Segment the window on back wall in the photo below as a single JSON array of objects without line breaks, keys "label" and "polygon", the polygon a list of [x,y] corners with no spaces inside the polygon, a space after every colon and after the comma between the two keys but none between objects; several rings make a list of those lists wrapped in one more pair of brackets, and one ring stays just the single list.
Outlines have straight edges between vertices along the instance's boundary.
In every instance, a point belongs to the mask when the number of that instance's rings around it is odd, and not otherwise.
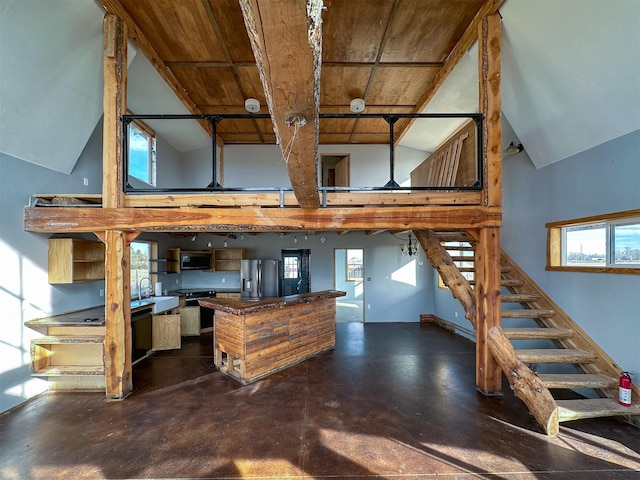
[{"label": "window on back wall", "polygon": [[129,146],[128,159],[128,172],[129,176],[134,177],[152,186],[156,186],[156,136],[155,131],[139,120],[134,120],[129,125],[129,135],[128,142]]},{"label": "window on back wall", "polygon": [[131,243],[130,250],[130,271],[131,293],[133,298],[140,296],[141,297],[153,294],[153,289],[159,273],[157,269],[158,264],[157,259],[158,248],[157,242],[153,241],[137,240]]},{"label": "window on back wall", "polygon": [[363,261],[363,249],[347,249],[346,254],[346,281],[361,282],[363,281],[363,272],[364,268]]},{"label": "window on back wall", "polygon": [[605,273],[640,274],[640,209],[598,216],[550,223],[546,225],[548,231],[547,270],[579,271]]}]

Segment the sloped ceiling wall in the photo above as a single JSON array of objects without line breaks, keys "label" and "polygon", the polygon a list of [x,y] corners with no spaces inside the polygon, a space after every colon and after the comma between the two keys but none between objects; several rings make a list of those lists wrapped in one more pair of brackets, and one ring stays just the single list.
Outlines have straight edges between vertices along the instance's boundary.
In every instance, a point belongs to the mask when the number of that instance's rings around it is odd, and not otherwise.
[{"label": "sloped ceiling wall", "polygon": [[600,0],[574,1],[508,0],[500,10],[503,20],[502,89],[503,111],[536,167],[540,168],[634,131],[640,129],[640,0]]},{"label": "sloped ceiling wall", "polygon": [[[500,10],[503,19],[502,86],[503,112],[538,169],[640,128],[640,0],[583,0],[561,1],[539,0],[507,0]],[[104,12],[97,2],[72,0],[1,0],[0,8],[0,152],[67,174],[71,172],[102,113],[102,27]],[[129,106],[137,113],[185,113],[171,93],[141,55],[137,55],[129,73]],[[474,48],[457,67],[426,111],[437,112],[477,112],[477,52]],[[437,136],[419,131],[421,124],[417,121],[416,128],[403,138],[401,144],[425,151],[433,150]],[[209,139],[198,129],[190,141],[186,133],[175,136],[175,148],[180,152],[207,145]],[[136,53],[130,48],[129,61]],[[514,139],[503,138],[504,145]]]},{"label": "sloped ceiling wall", "polygon": [[48,1],[3,0],[0,5],[0,151],[20,159],[67,174],[71,172],[102,114],[103,77],[102,60],[103,10],[93,1],[64,0]]}]

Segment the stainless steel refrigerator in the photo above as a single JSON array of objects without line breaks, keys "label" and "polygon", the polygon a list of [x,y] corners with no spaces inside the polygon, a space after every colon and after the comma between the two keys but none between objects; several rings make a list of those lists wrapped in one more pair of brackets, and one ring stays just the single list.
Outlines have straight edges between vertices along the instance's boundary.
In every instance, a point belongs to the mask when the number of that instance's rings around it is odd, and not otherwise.
[{"label": "stainless steel refrigerator", "polygon": [[280,296],[280,291],[281,261],[270,259],[248,259],[241,262],[241,299],[247,301]]}]

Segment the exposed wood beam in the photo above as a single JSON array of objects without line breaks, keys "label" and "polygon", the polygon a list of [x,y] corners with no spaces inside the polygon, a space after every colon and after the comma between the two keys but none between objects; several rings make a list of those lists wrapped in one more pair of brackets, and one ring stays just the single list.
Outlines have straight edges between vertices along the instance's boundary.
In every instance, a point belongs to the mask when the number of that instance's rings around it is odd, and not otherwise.
[{"label": "exposed wood beam", "polygon": [[[301,207],[307,208],[320,207],[320,200],[318,191],[317,166],[319,126],[318,115],[319,109],[321,49],[321,20],[322,0],[310,0],[294,2],[285,0],[240,0],[240,4],[263,86],[277,141],[280,146],[294,192]],[[291,114],[301,114],[306,120],[306,126],[292,127],[284,120]]]},{"label": "exposed wood beam", "polygon": [[[420,113],[424,110],[459,62],[478,38],[478,30],[482,21],[486,16],[495,14],[498,10],[505,0],[487,0],[478,12],[465,31],[463,35],[445,60],[444,65],[437,74],[431,85],[417,104],[415,109],[415,113]],[[398,132],[395,141],[396,145],[401,141],[404,135],[410,128],[417,119],[410,119],[408,125],[402,132]]]},{"label": "exposed wood beam", "polygon": [[270,208],[192,208],[188,207],[169,210],[156,208],[93,208],[59,207],[53,208],[29,207],[25,209],[25,230],[36,233],[89,232],[105,230],[172,232],[186,231],[197,232],[246,232],[301,231],[310,230],[319,231],[370,230],[373,223],[379,228],[392,230],[423,229],[444,230],[500,226],[501,214],[495,209],[478,206],[460,206],[452,207],[436,206],[432,207],[371,207],[332,209]]},{"label": "exposed wood beam", "polygon": [[[429,191],[406,193],[392,192],[378,193],[352,191],[348,193],[342,192],[328,192],[326,198],[327,206],[335,207],[342,206],[346,207],[365,206],[395,206],[412,205],[416,206],[433,205],[445,206],[450,205],[480,205],[481,191],[453,192],[433,192]],[[125,207],[145,207],[149,206],[164,207],[190,207],[200,206],[223,207],[257,206],[266,207],[279,207],[281,200],[280,193],[242,193],[226,192],[222,194],[213,194],[209,195],[195,194],[167,195],[169,194],[129,195],[125,197]],[[289,207],[297,205],[297,201],[293,193],[284,193],[283,206]]]}]

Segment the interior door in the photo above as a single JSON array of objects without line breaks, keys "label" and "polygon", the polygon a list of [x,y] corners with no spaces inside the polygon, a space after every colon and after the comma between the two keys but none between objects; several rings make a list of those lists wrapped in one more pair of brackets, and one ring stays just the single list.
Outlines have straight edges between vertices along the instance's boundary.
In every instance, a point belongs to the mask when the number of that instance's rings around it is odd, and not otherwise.
[{"label": "interior door", "polygon": [[282,250],[282,257],[283,275],[281,288],[283,296],[292,295],[302,293],[308,293],[310,290],[310,250],[302,249],[304,250]]}]

